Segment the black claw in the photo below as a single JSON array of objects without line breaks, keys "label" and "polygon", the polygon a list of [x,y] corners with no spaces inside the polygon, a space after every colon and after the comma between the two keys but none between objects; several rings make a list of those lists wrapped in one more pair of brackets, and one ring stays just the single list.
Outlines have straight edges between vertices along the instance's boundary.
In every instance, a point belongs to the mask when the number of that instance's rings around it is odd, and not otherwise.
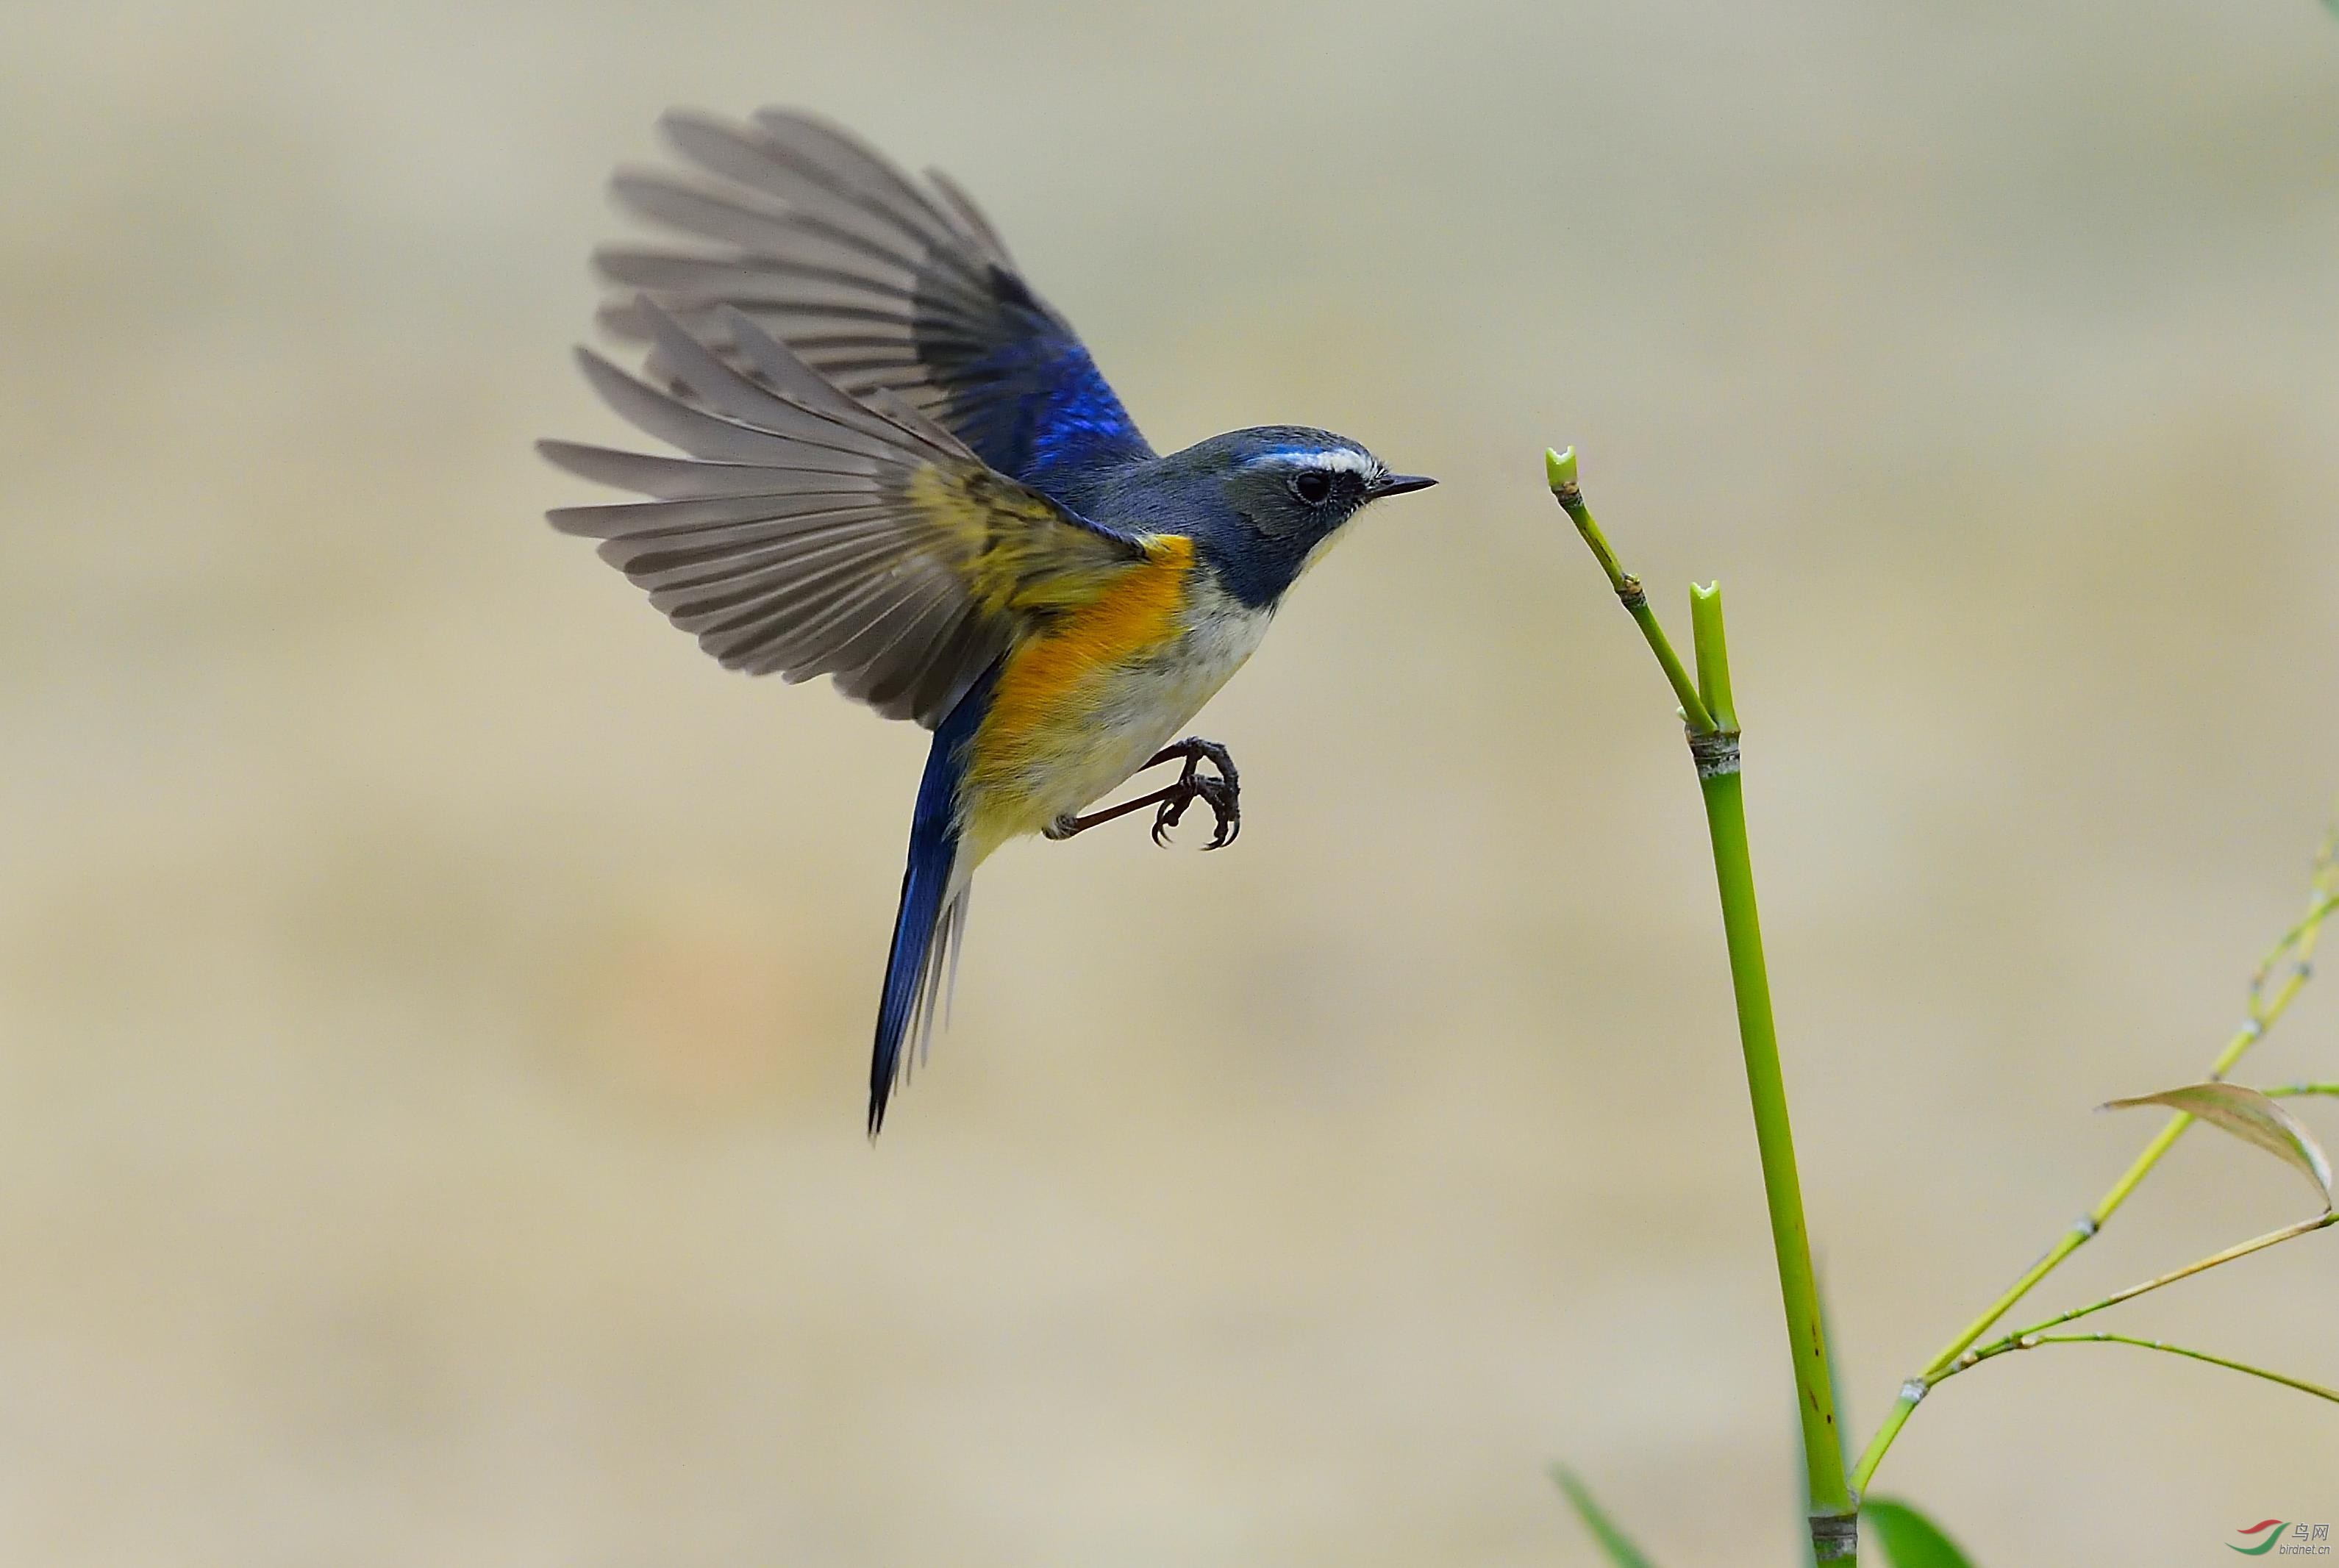
[{"label": "black claw", "polygon": [[[1229,753],[1223,745],[1190,736],[1157,754],[1148,765],[1181,758],[1185,764],[1170,797],[1158,809],[1151,833],[1157,844],[1168,845],[1168,831],[1179,824],[1193,802],[1199,799],[1211,809],[1214,818],[1213,833],[1204,851],[1219,849],[1232,842],[1240,831],[1239,779]],[[1217,776],[1204,774],[1199,769],[1204,761],[1211,764]]]},{"label": "black claw", "polygon": [[1212,839],[1204,847],[1205,852],[1224,847],[1234,840],[1240,829],[1240,814],[1236,791],[1222,782],[1201,780],[1197,783],[1198,794],[1212,809],[1215,820]]}]

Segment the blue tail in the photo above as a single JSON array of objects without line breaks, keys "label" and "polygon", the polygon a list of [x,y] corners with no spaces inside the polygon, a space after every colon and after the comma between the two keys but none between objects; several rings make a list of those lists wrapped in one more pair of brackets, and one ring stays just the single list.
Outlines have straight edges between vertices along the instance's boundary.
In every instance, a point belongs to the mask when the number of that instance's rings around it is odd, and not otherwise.
[{"label": "blue tail", "polygon": [[933,1011],[943,981],[944,961],[955,939],[963,903],[945,916],[944,908],[959,846],[958,790],[966,772],[968,745],[988,705],[996,670],[979,680],[937,728],[917,795],[904,877],[876,1027],[871,1070],[867,1127],[872,1139],[880,1131],[892,1092],[906,1066],[913,1032],[931,1030]]}]

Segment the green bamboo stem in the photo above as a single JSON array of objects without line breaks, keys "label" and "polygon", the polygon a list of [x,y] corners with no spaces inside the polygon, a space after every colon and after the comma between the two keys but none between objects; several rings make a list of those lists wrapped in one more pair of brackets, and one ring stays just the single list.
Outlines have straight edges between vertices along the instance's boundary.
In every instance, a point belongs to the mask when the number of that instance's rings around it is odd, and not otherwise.
[{"label": "green bamboo stem", "polygon": [[1738,1021],[1787,1330],[1804,1450],[1812,1548],[1817,1562],[1857,1565],[1857,1495],[1847,1482],[1821,1315],[1811,1261],[1754,890],[1742,794],[1740,741],[1718,584],[1692,590],[1692,614],[1698,680],[1693,684],[1634,577],[1623,570],[1582,498],[1573,450],[1546,452],[1548,482],[1640,629],[1679,701],[1708,819]]},{"label": "green bamboo stem", "polygon": [[1731,682],[1719,584],[1692,589],[1692,615],[1700,695],[1715,728],[1691,736],[1712,842],[1744,1061],[1793,1369],[1810,1496],[1814,1553],[1820,1562],[1849,1562],[1856,1556],[1856,1504],[1848,1486],[1783,1080],[1753,881],[1743,802],[1738,724]]},{"label": "green bamboo stem", "polygon": [[2339,1082],[2316,1082],[2303,1081],[2267,1088],[2261,1091],[2270,1098],[2302,1096],[2339,1096]]}]

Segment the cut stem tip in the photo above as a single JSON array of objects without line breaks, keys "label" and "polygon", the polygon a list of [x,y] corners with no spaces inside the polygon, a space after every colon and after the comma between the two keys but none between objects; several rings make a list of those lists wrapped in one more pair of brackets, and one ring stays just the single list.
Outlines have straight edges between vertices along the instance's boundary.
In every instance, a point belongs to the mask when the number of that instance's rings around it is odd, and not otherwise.
[{"label": "cut stem tip", "polygon": [[1546,449],[1546,471],[1548,486],[1554,494],[1578,488],[1577,461],[1572,447],[1562,450]]}]

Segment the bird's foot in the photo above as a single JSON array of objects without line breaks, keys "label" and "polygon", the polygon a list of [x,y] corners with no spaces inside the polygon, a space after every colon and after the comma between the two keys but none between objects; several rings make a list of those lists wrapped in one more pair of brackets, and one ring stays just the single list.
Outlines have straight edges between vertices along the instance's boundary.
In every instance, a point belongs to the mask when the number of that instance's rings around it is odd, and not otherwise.
[{"label": "bird's foot", "polygon": [[[1189,736],[1156,754],[1146,766],[1182,758],[1185,763],[1179,778],[1158,810],[1150,833],[1157,844],[1167,845],[1167,832],[1179,823],[1186,812],[1198,800],[1210,808],[1214,817],[1213,833],[1204,851],[1215,850],[1232,843],[1240,832],[1239,777],[1228,749],[1221,744]],[[1206,761],[1214,771],[1207,775],[1199,770]]]},{"label": "bird's foot", "polygon": [[[1179,824],[1196,800],[1209,805],[1214,815],[1214,831],[1206,851],[1223,847],[1239,834],[1239,777],[1227,748],[1217,743],[1191,736],[1165,748],[1147,762],[1146,768],[1181,758],[1185,764],[1177,782],[1147,794],[1085,815],[1061,814],[1041,829],[1044,837],[1059,841],[1150,806],[1157,808],[1151,833],[1156,843],[1166,845],[1168,831]],[[1211,773],[1201,772],[1203,763],[1210,764]]]}]

